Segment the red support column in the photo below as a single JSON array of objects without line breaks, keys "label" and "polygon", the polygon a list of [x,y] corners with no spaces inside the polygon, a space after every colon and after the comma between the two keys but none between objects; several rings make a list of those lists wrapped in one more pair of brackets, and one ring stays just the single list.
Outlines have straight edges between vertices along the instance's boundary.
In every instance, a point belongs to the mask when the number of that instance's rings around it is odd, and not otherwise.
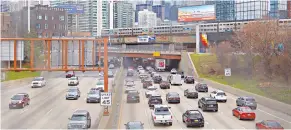
[{"label": "red support column", "polygon": [[104,38],[104,68],[103,66],[104,70],[103,68],[104,76],[104,91],[107,92],[108,92],[108,46],[107,48],[108,42],[108,38]]}]

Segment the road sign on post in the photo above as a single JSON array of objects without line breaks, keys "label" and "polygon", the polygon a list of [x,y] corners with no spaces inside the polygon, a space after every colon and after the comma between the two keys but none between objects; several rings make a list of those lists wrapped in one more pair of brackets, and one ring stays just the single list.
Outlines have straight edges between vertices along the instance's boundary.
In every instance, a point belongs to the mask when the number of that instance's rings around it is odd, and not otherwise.
[{"label": "road sign on post", "polygon": [[104,106],[104,110],[103,115],[105,116],[109,116],[108,106],[111,106],[112,104],[112,93],[110,92],[101,92],[101,96],[100,105],[103,106]]},{"label": "road sign on post", "polygon": [[225,68],[225,76],[231,76],[231,68]]}]

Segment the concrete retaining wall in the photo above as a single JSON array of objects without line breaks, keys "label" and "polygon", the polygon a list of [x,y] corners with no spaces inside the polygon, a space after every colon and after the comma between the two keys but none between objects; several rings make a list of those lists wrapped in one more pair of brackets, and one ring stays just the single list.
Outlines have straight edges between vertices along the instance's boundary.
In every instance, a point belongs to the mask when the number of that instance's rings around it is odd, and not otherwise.
[{"label": "concrete retaining wall", "polygon": [[192,61],[189,53],[186,55],[182,55],[182,59],[185,58],[185,59],[188,58],[188,60],[182,60],[185,61],[190,61],[190,63],[188,63],[180,64],[184,66],[179,67],[182,68],[188,74],[190,74],[194,76],[196,80],[200,81],[200,82],[202,81],[212,87],[223,90],[224,91],[233,94],[237,96],[250,96],[254,97],[259,104],[267,107],[268,108],[281,112],[285,114],[291,115],[291,105],[287,104],[265,97],[255,94],[242,90],[235,88],[232,87],[228,85],[221,84],[217,82],[202,78],[199,78],[199,75],[198,75],[195,67]]}]

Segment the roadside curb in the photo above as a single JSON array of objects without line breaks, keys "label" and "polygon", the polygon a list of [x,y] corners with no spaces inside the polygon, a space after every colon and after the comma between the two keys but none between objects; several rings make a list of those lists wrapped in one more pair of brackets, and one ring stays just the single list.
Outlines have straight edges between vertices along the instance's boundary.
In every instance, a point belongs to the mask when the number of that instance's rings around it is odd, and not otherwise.
[{"label": "roadside curb", "polygon": [[199,76],[197,72],[196,68],[193,62],[192,61],[190,54],[188,52],[188,57],[191,63],[193,70],[194,70],[193,75],[195,75],[196,74],[200,80],[200,81],[205,82],[212,87],[223,90],[224,91],[228,92],[237,96],[250,96],[254,97],[259,104],[266,107],[280,112],[289,115],[291,115],[291,105],[266,97],[256,94],[242,90],[237,88],[233,88],[232,86],[226,85],[219,83],[218,82],[203,78],[199,78]]}]

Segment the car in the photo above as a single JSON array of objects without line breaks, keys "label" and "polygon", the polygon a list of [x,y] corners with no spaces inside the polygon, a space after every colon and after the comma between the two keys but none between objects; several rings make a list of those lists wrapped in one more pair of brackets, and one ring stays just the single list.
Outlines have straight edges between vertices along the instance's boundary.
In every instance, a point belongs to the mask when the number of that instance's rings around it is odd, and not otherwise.
[{"label": "car", "polygon": [[139,93],[138,91],[128,91],[127,96],[127,103],[134,102],[140,103],[138,102],[140,102],[140,98]]},{"label": "car", "polygon": [[100,103],[101,98],[100,95],[100,91],[96,91],[93,89],[94,90],[91,89],[87,94],[86,102],[89,103],[94,103],[92,102],[99,103]]},{"label": "car", "polygon": [[204,83],[199,83],[195,85],[195,90],[198,92],[208,92],[208,85]]},{"label": "car", "polygon": [[198,100],[198,107],[202,109],[204,111],[209,110],[217,112],[218,110],[218,104],[216,99],[211,97],[202,97],[202,98]]},{"label": "car", "polygon": [[152,68],[151,67],[148,71],[148,72],[150,75],[154,72],[156,71]]},{"label": "car", "polygon": [[96,80],[99,82],[105,83],[104,82],[104,77],[100,77]]},{"label": "car", "polygon": [[138,73],[140,70],[143,70],[143,67],[142,66],[138,66],[137,69]]},{"label": "car", "polygon": [[243,96],[244,97],[239,97],[236,101],[237,106],[248,106],[250,108],[255,110],[257,107],[257,103],[253,97]]},{"label": "car", "polygon": [[125,84],[126,88],[125,89],[125,93],[129,93],[127,92],[132,91],[136,90],[136,88],[134,82],[126,82]]},{"label": "car", "polygon": [[68,118],[69,120],[67,127],[69,129],[87,129],[91,127],[91,118],[90,113],[86,110],[78,110],[74,111],[74,112],[70,118]]},{"label": "car", "polygon": [[102,71],[101,72],[100,71],[98,75],[100,76],[98,77],[103,77],[104,76],[104,72]]},{"label": "car", "polygon": [[74,71],[70,71],[66,73],[66,78],[70,78],[75,76],[75,72]]},{"label": "car", "polygon": [[110,78],[114,77],[114,75],[113,71],[109,70],[108,73],[108,78]]},{"label": "car", "polygon": [[139,76],[140,79],[144,78],[148,78],[148,75],[145,73],[140,73]]},{"label": "car", "polygon": [[125,129],[144,129],[144,123],[143,123],[139,121],[133,121],[129,122],[125,123],[127,124],[123,124],[125,125]]},{"label": "car", "polygon": [[110,69],[114,69],[115,68],[114,64],[110,64],[108,68]]},{"label": "car", "polygon": [[100,93],[101,91],[102,93],[102,89],[100,88],[91,88],[90,91],[96,91]]},{"label": "car", "polygon": [[148,71],[153,68],[150,66],[146,66],[146,70]]},{"label": "car", "polygon": [[183,81],[182,80],[181,75],[177,74],[173,74],[173,75],[168,76],[168,81],[169,81],[171,85],[180,85],[181,86]]},{"label": "car", "polygon": [[160,106],[163,102],[160,94],[155,93],[153,94],[149,97],[148,104],[151,109],[154,105],[159,105],[160,103]]},{"label": "car", "polygon": [[210,97],[212,97],[216,99],[218,101],[227,102],[227,96],[224,91],[220,90],[214,90],[216,91],[212,91],[210,94]]},{"label": "car", "polygon": [[130,69],[127,71],[127,76],[134,76],[134,71]]},{"label": "car", "polygon": [[40,87],[42,87],[46,85],[46,81],[45,81],[44,77],[35,77],[32,82],[31,84],[31,88]]},{"label": "car", "polygon": [[174,68],[172,69],[171,70],[171,74],[177,74],[177,70]]},{"label": "car", "polygon": [[193,76],[185,76],[184,81],[184,83],[189,83],[194,84],[195,82],[195,80]]},{"label": "car", "polygon": [[188,98],[193,98],[197,99],[198,97],[198,93],[194,90],[196,89],[187,89],[185,90],[184,91],[184,96],[186,96]]},{"label": "car", "polygon": [[145,79],[147,80],[144,80],[143,84],[143,88],[146,88],[153,85],[153,81],[149,79]]},{"label": "car", "polygon": [[195,126],[204,127],[204,118],[202,114],[199,110],[186,110],[186,112],[182,114],[182,120],[186,125],[187,127],[191,126]]},{"label": "car", "polygon": [[104,82],[100,81],[99,80],[96,84],[95,88],[99,88],[98,89],[102,91],[100,92],[104,92]]},{"label": "car", "polygon": [[137,72],[140,73],[138,74],[145,73],[147,72],[143,69],[141,69]]},{"label": "car", "polygon": [[150,86],[146,89],[148,90],[145,92],[146,99],[147,98],[151,95],[155,93],[157,93],[157,88],[154,86]]},{"label": "car", "polygon": [[169,82],[166,80],[164,80],[160,82],[160,88],[163,89],[170,89],[170,85],[171,86]]},{"label": "car", "polygon": [[240,120],[244,119],[255,120],[256,116],[255,112],[251,111],[253,110],[249,108],[250,107],[244,106],[242,107],[238,107],[232,110],[232,114]]},{"label": "car", "polygon": [[81,94],[81,93],[78,87],[72,87],[68,89],[66,95],[66,100],[73,99],[77,100],[80,96]]},{"label": "car", "polygon": [[68,86],[74,86],[79,85],[79,82],[78,77],[72,77],[68,79]]},{"label": "car", "polygon": [[184,72],[182,71],[181,71],[177,73],[181,75],[181,79],[182,78],[186,77],[184,76]]},{"label": "car", "polygon": [[166,94],[166,101],[169,103],[180,103],[180,97],[178,93],[176,92],[170,92]]},{"label": "car", "polygon": [[151,116],[152,114],[152,118],[154,126],[156,126],[158,124],[167,124],[171,126],[172,126],[173,118],[173,116],[169,106],[165,105],[154,105],[154,107]]},{"label": "car", "polygon": [[152,77],[156,74],[158,73],[156,72],[151,72],[150,76]]},{"label": "car", "polygon": [[153,77],[153,79],[154,83],[158,84],[162,81],[162,77],[158,74],[155,74]]},{"label": "car", "polygon": [[13,95],[9,104],[9,109],[16,108],[23,108],[28,105],[30,104],[30,98],[28,94],[26,93],[19,93],[14,95]]},{"label": "car", "polygon": [[271,129],[279,129],[283,130],[284,129],[279,122],[278,122],[274,120],[263,120],[263,121],[256,123],[256,129],[264,129],[262,130]]}]

